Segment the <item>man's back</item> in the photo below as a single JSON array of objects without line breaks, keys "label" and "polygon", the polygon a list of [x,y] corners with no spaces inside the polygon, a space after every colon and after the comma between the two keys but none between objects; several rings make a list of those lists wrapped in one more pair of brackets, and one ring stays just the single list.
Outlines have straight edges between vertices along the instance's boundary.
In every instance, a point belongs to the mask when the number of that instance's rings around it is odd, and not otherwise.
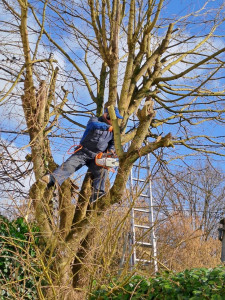
[{"label": "man's back", "polygon": [[110,125],[106,124],[103,120],[101,116],[100,118],[95,117],[91,117],[88,123],[85,131],[80,143],[83,147],[95,153],[104,152],[107,150],[114,150],[114,146],[113,133],[112,131],[109,131]]}]

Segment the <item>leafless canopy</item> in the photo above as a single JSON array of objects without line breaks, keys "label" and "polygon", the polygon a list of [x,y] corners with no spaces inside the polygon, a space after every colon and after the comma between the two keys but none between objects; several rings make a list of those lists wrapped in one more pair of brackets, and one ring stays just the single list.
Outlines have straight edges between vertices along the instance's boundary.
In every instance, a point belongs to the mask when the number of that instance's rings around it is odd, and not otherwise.
[{"label": "leafless canopy", "polygon": [[[130,171],[134,162],[141,156],[151,153],[157,156],[157,151],[173,147],[183,156],[194,150],[202,153],[224,155],[223,143],[224,105],[224,56],[225,46],[223,33],[224,21],[224,1],[204,1],[202,6],[196,1],[188,1],[180,12],[176,1],[152,0],[73,0],[69,1],[59,0],[19,0],[15,1],[3,0],[1,4],[2,16],[0,33],[1,57],[0,76],[1,84],[0,101],[3,118],[1,129],[5,131],[11,131],[9,116],[15,118],[17,126],[12,128],[30,136],[23,148],[32,152],[26,157],[26,161],[32,162],[36,183],[31,187],[29,195],[34,204],[35,216],[50,253],[56,251],[58,274],[51,272],[53,282],[61,288],[72,281],[70,265],[74,262],[76,273],[79,273],[80,260],[84,260],[80,248],[87,247],[94,225],[101,217],[101,212],[122,199]],[[76,209],[72,204],[73,192],[69,178],[61,187],[59,195],[58,222],[53,221],[53,210],[50,204],[54,191],[47,191],[45,185],[38,180],[48,172],[52,172],[57,165],[53,157],[50,136],[57,129],[60,133],[69,134],[71,126],[85,128],[83,118],[92,114],[100,115],[106,103],[113,123],[116,150],[120,161],[120,166],[113,185],[100,204],[95,206],[91,213],[88,207],[88,196],[90,192],[90,177],[86,175],[81,191],[82,197],[78,198]],[[120,112],[125,118],[121,121],[117,121],[112,106],[118,105]],[[130,146],[125,150],[123,145],[128,142]],[[20,171],[15,177],[22,179]],[[74,280],[73,285],[77,287],[78,281]]]}]

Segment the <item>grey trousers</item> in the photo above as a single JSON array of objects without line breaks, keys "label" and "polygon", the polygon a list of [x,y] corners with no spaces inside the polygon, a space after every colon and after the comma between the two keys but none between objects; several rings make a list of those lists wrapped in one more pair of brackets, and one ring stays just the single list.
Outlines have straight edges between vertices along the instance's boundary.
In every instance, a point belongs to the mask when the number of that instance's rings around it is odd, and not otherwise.
[{"label": "grey trousers", "polygon": [[89,155],[82,149],[72,155],[60,166],[55,170],[53,172],[51,175],[51,180],[55,182],[55,181],[60,185],[71,175],[85,165],[88,167],[88,172],[92,173],[92,187],[97,191],[105,191],[105,182],[107,174],[107,170],[104,168],[100,167],[95,164],[95,159]]}]

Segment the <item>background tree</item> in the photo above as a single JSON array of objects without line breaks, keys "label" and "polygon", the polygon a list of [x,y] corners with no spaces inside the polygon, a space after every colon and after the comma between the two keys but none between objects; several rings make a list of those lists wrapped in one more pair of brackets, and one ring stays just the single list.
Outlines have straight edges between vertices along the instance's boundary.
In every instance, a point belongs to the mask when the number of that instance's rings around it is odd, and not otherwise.
[{"label": "background tree", "polygon": [[224,176],[221,169],[216,169],[209,161],[205,161],[203,165],[199,163],[195,166],[182,168],[178,171],[176,169],[175,173],[171,170],[165,168],[158,172],[153,181],[153,187],[155,203],[157,207],[156,210],[159,214],[157,218],[162,219],[166,217],[170,217],[174,212],[181,213],[193,220],[193,229],[198,230],[198,229],[203,231],[206,240],[210,236],[216,238],[218,234],[217,226],[218,222],[222,217],[224,213]]},{"label": "background tree", "polygon": [[[224,4],[215,8],[212,1],[208,1],[190,12],[191,2],[182,15],[177,16],[170,14],[175,2],[153,1],[138,1],[132,0],[128,3],[118,0],[108,1],[38,1],[19,0],[15,2],[4,0],[2,6],[5,18],[2,22],[4,26],[2,44],[3,65],[1,69],[2,84],[1,103],[14,100],[21,101],[25,123],[23,128],[29,135],[29,147],[31,154],[29,158],[32,162],[36,183],[31,187],[29,195],[33,202],[36,220],[40,228],[46,247],[44,253],[46,262],[50,267],[52,280],[58,289],[50,290],[46,297],[61,295],[65,300],[65,287],[79,287],[77,277],[73,277],[72,268],[78,274],[84,260],[83,249],[88,249],[95,224],[102,218],[102,212],[122,199],[128,177],[133,164],[139,157],[152,152],[160,162],[160,149],[177,145],[176,150],[183,155],[187,155],[192,150],[223,155],[219,148],[214,149],[212,145],[222,145],[222,138],[215,135],[209,128],[212,124],[223,125],[224,117],[224,45],[220,30],[224,24]],[[49,134],[58,127],[60,130],[70,122],[83,128],[84,124],[79,117],[95,112],[100,115],[106,101],[113,123],[116,149],[120,164],[115,180],[107,195],[90,210],[88,204],[90,192],[90,176],[86,176],[75,207],[72,203],[73,195],[70,178],[59,189],[58,206],[55,212],[52,205],[53,191],[46,190],[46,186],[39,180],[46,172],[51,172],[57,165],[53,158]],[[111,107],[117,103],[124,120],[118,123]],[[78,94],[81,87],[85,100],[83,104],[76,100],[75,90]],[[122,146],[129,141],[131,146],[125,151]],[[49,56],[50,51],[56,53],[55,57]],[[205,149],[206,141],[211,148]],[[61,59],[60,69],[56,64]],[[79,93],[78,100],[83,97]],[[6,48],[11,46],[10,52]]]}]

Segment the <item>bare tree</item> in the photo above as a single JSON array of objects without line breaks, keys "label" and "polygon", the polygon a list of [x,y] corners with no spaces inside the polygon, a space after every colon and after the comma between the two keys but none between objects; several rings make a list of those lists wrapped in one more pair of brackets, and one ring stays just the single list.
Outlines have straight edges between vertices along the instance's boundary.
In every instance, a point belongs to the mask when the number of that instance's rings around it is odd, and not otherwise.
[{"label": "bare tree", "polygon": [[[45,257],[49,270],[49,275],[53,284],[46,297],[61,297],[65,299],[66,288],[79,286],[78,281],[74,280],[71,266],[72,262],[77,275],[85,260],[82,249],[89,249],[88,240],[96,223],[101,219],[103,211],[122,199],[128,177],[133,164],[139,157],[151,153],[158,155],[157,150],[176,146],[183,156],[192,150],[223,155],[218,148],[214,149],[213,145],[222,145],[222,139],[209,132],[202,134],[206,127],[212,124],[223,125],[224,119],[224,45],[219,33],[224,23],[224,5],[210,9],[210,1],[206,1],[203,6],[185,15],[174,16],[166,14],[170,2],[158,1],[122,1],[116,0],[60,1],[38,1],[19,0],[15,2],[3,0],[2,6],[8,19],[2,21],[4,26],[4,49],[11,44],[13,49],[20,57],[12,60],[11,64],[7,66],[7,58],[11,55],[5,50],[4,65],[1,69],[4,86],[1,93],[1,104],[13,98],[21,98],[24,117],[26,121],[26,131],[29,135],[29,144],[36,183],[30,188],[30,197],[33,201],[36,218],[46,245]],[[53,171],[56,166],[52,153],[48,135],[58,123],[60,118],[81,126],[78,116],[93,113],[94,109],[99,116],[106,101],[113,124],[115,144],[120,166],[113,185],[105,197],[90,210],[87,199],[90,192],[90,176],[86,175],[75,208],[72,203],[73,193],[70,179],[66,180],[59,189],[59,204],[56,215],[52,206],[53,190],[46,190],[46,186],[39,180],[45,173]],[[83,88],[90,99],[83,104],[78,101],[75,110],[73,104],[75,89]],[[119,123],[113,112],[113,106],[117,104],[124,119]],[[58,61],[51,55],[46,55],[50,47],[58,56]],[[60,57],[66,62],[63,68],[56,67]],[[125,151],[121,146],[130,141],[130,147]],[[206,149],[206,142],[212,148]],[[70,115],[77,117],[74,122]],[[76,109],[81,105],[81,110]]]},{"label": "bare tree", "polygon": [[204,235],[205,239],[209,238],[209,236],[217,238],[217,225],[224,213],[224,176],[222,170],[214,167],[209,161],[205,161],[203,165],[199,163],[194,166],[180,168],[180,170],[175,172],[165,168],[158,172],[154,180],[154,198],[161,218],[169,217],[175,213],[183,213],[184,216],[189,216],[192,221],[193,228],[197,230],[200,229]]}]

